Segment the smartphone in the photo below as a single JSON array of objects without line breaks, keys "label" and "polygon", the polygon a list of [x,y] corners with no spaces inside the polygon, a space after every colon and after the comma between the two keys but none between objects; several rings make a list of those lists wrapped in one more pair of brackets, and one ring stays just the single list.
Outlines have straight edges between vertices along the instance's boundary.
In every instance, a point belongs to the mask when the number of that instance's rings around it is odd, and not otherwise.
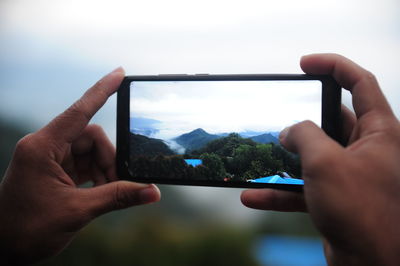
[{"label": "smartphone", "polygon": [[285,150],[280,144],[278,138],[280,131],[286,127],[304,120],[311,120],[321,127],[332,138],[339,142],[341,102],[341,88],[332,77],[323,75],[271,74],[221,75],[196,74],[186,75],[126,76],[118,90],[117,103],[117,170],[120,178],[132,181],[150,183],[229,187],[265,187],[296,191],[301,191],[304,183],[301,177],[301,166],[298,156]]}]

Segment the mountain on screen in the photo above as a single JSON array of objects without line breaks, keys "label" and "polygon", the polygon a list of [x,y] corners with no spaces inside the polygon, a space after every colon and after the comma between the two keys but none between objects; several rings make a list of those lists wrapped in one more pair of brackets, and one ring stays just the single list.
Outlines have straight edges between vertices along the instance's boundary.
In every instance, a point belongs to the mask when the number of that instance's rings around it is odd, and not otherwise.
[{"label": "mountain on screen", "polygon": [[258,143],[265,144],[270,143],[279,144],[279,142],[278,138],[274,136],[270,133],[264,133],[266,134],[257,135],[259,136],[255,136],[248,138]]},{"label": "mountain on screen", "polygon": [[[231,133],[224,133],[216,135],[214,134],[210,134],[201,128],[197,129],[192,131],[188,133],[183,134],[172,140],[176,141],[180,145],[186,149],[186,150],[191,151],[199,149],[203,147],[210,142],[216,139],[226,137]],[[252,132],[250,133],[248,132],[244,134],[240,133],[239,134],[241,137],[250,139],[257,143],[264,144],[270,143],[279,144],[278,136],[280,132],[267,132],[269,133]],[[253,134],[255,133],[260,135],[254,135],[250,137],[246,137],[247,134]]]},{"label": "mountain on screen", "polygon": [[171,155],[175,154],[162,140],[158,139],[150,138],[142,135],[131,133],[130,134],[130,154],[133,155],[145,155],[149,156],[164,155]]},{"label": "mountain on screen", "polygon": [[199,149],[203,147],[208,143],[211,141],[223,137],[221,136],[207,133],[204,129],[200,128],[197,129],[192,131],[188,133],[180,135],[180,136],[174,139],[178,144],[182,146],[187,150],[194,150]]},{"label": "mountain on screen", "polygon": [[280,131],[255,131],[248,130],[240,132],[239,131],[239,135],[244,138],[249,138],[254,137],[265,134],[271,134],[273,137],[278,138]]}]

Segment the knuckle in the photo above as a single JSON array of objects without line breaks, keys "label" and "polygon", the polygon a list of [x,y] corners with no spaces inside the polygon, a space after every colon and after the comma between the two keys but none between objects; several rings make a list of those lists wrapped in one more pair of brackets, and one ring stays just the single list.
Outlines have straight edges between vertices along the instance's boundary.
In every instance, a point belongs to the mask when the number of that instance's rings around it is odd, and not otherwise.
[{"label": "knuckle", "polygon": [[90,89],[95,89],[97,90],[103,87],[104,80],[103,78],[99,80],[93,85],[94,86]]},{"label": "knuckle", "polygon": [[313,126],[316,124],[310,120],[305,120],[299,123],[299,125],[303,126],[301,127],[306,127]]},{"label": "knuckle", "polygon": [[104,131],[102,127],[100,125],[96,124],[91,124],[87,126],[87,129],[90,133],[95,134],[100,133],[104,133]]},{"label": "knuckle", "polygon": [[74,120],[78,120],[89,121],[91,118],[87,113],[85,110],[86,103],[85,100],[81,99],[79,99],[72,105],[67,109],[66,115],[72,119]]},{"label": "knuckle", "polygon": [[96,83],[93,87],[88,90],[87,93],[89,93],[93,95],[97,95],[104,99],[108,98],[109,97],[111,93],[108,90],[107,86],[104,86],[104,80],[102,79],[97,82]]},{"label": "knuckle", "polygon": [[36,148],[34,134],[28,134],[17,142],[15,149],[15,153],[17,156],[31,154],[36,151]]},{"label": "knuckle", "polygon": [[346,58],[340,54],[336,53],[328,53],[328,55],[338,60],[342,60]]},{"label": "knuckle", "polygon": [[290,129],[289,133],[294,136],[296,136],[300,134],[303,130],[304,128],[309,127],[314,125],[314,123],[313,122],[309,120],[305,120],[305,121],[300,122],[290,127]]},{"label": "knuckle", "polygon": [[367,70],[366,69],[366,73],[365,75],[366,79],[370,80],[371,81],[375,81],[376,83],[377,79],[376,76],[371,72]]},{"label": "knuckle", "polygon": [[321,171],[332,170],[335,166],[335,159],[337,155],[332,152],[331,150],[327,149],[322,152],[316,153],[308,157],[304,169],[306,175],[313,175],[321,173]]},{"label": "knuckle", "polygon": [[365,82],[365,83],[369,84],[378,85],[378,82],[376,76],[371,72],[367,70],[365,70],[365,75],[364,73],[363,79]]},{"label": "knuckle", "polygon": [[137,200],[137,195],[131,191],[128,192],[127,188],[126,190],[123,184],[116,184],[116,186],[114,194],[113,204],[113,208],[117,209],[121,209],[126,208],[134,204]]}]

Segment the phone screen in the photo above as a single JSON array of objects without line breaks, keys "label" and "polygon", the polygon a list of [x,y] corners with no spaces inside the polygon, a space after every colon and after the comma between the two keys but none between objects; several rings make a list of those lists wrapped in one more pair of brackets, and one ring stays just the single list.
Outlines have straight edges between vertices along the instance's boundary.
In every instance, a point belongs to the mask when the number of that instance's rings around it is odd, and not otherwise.
[{"label": "phone screen", "polygon": [[262,80],[222,81],[133,81],[130,85],[129,117],[130,121],[129,148],[129,172],[135,178],[154,180],[185,180],[213,182],[241,182],[304,185],[301,176],[301,168],[298,156],[287,151],[279,143],[278,134],[286,127],[304,120],[311,120],[321,127],[322,83],[318,80]]}]

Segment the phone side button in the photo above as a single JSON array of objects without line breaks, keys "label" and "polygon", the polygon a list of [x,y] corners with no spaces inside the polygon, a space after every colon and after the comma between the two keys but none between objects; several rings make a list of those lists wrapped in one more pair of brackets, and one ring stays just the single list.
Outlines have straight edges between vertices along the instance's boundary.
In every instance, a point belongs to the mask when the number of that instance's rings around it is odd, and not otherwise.
[{"label": "phone side button", "polygon": [[158,76],[186,76],[189,74],[158,74]]}]

